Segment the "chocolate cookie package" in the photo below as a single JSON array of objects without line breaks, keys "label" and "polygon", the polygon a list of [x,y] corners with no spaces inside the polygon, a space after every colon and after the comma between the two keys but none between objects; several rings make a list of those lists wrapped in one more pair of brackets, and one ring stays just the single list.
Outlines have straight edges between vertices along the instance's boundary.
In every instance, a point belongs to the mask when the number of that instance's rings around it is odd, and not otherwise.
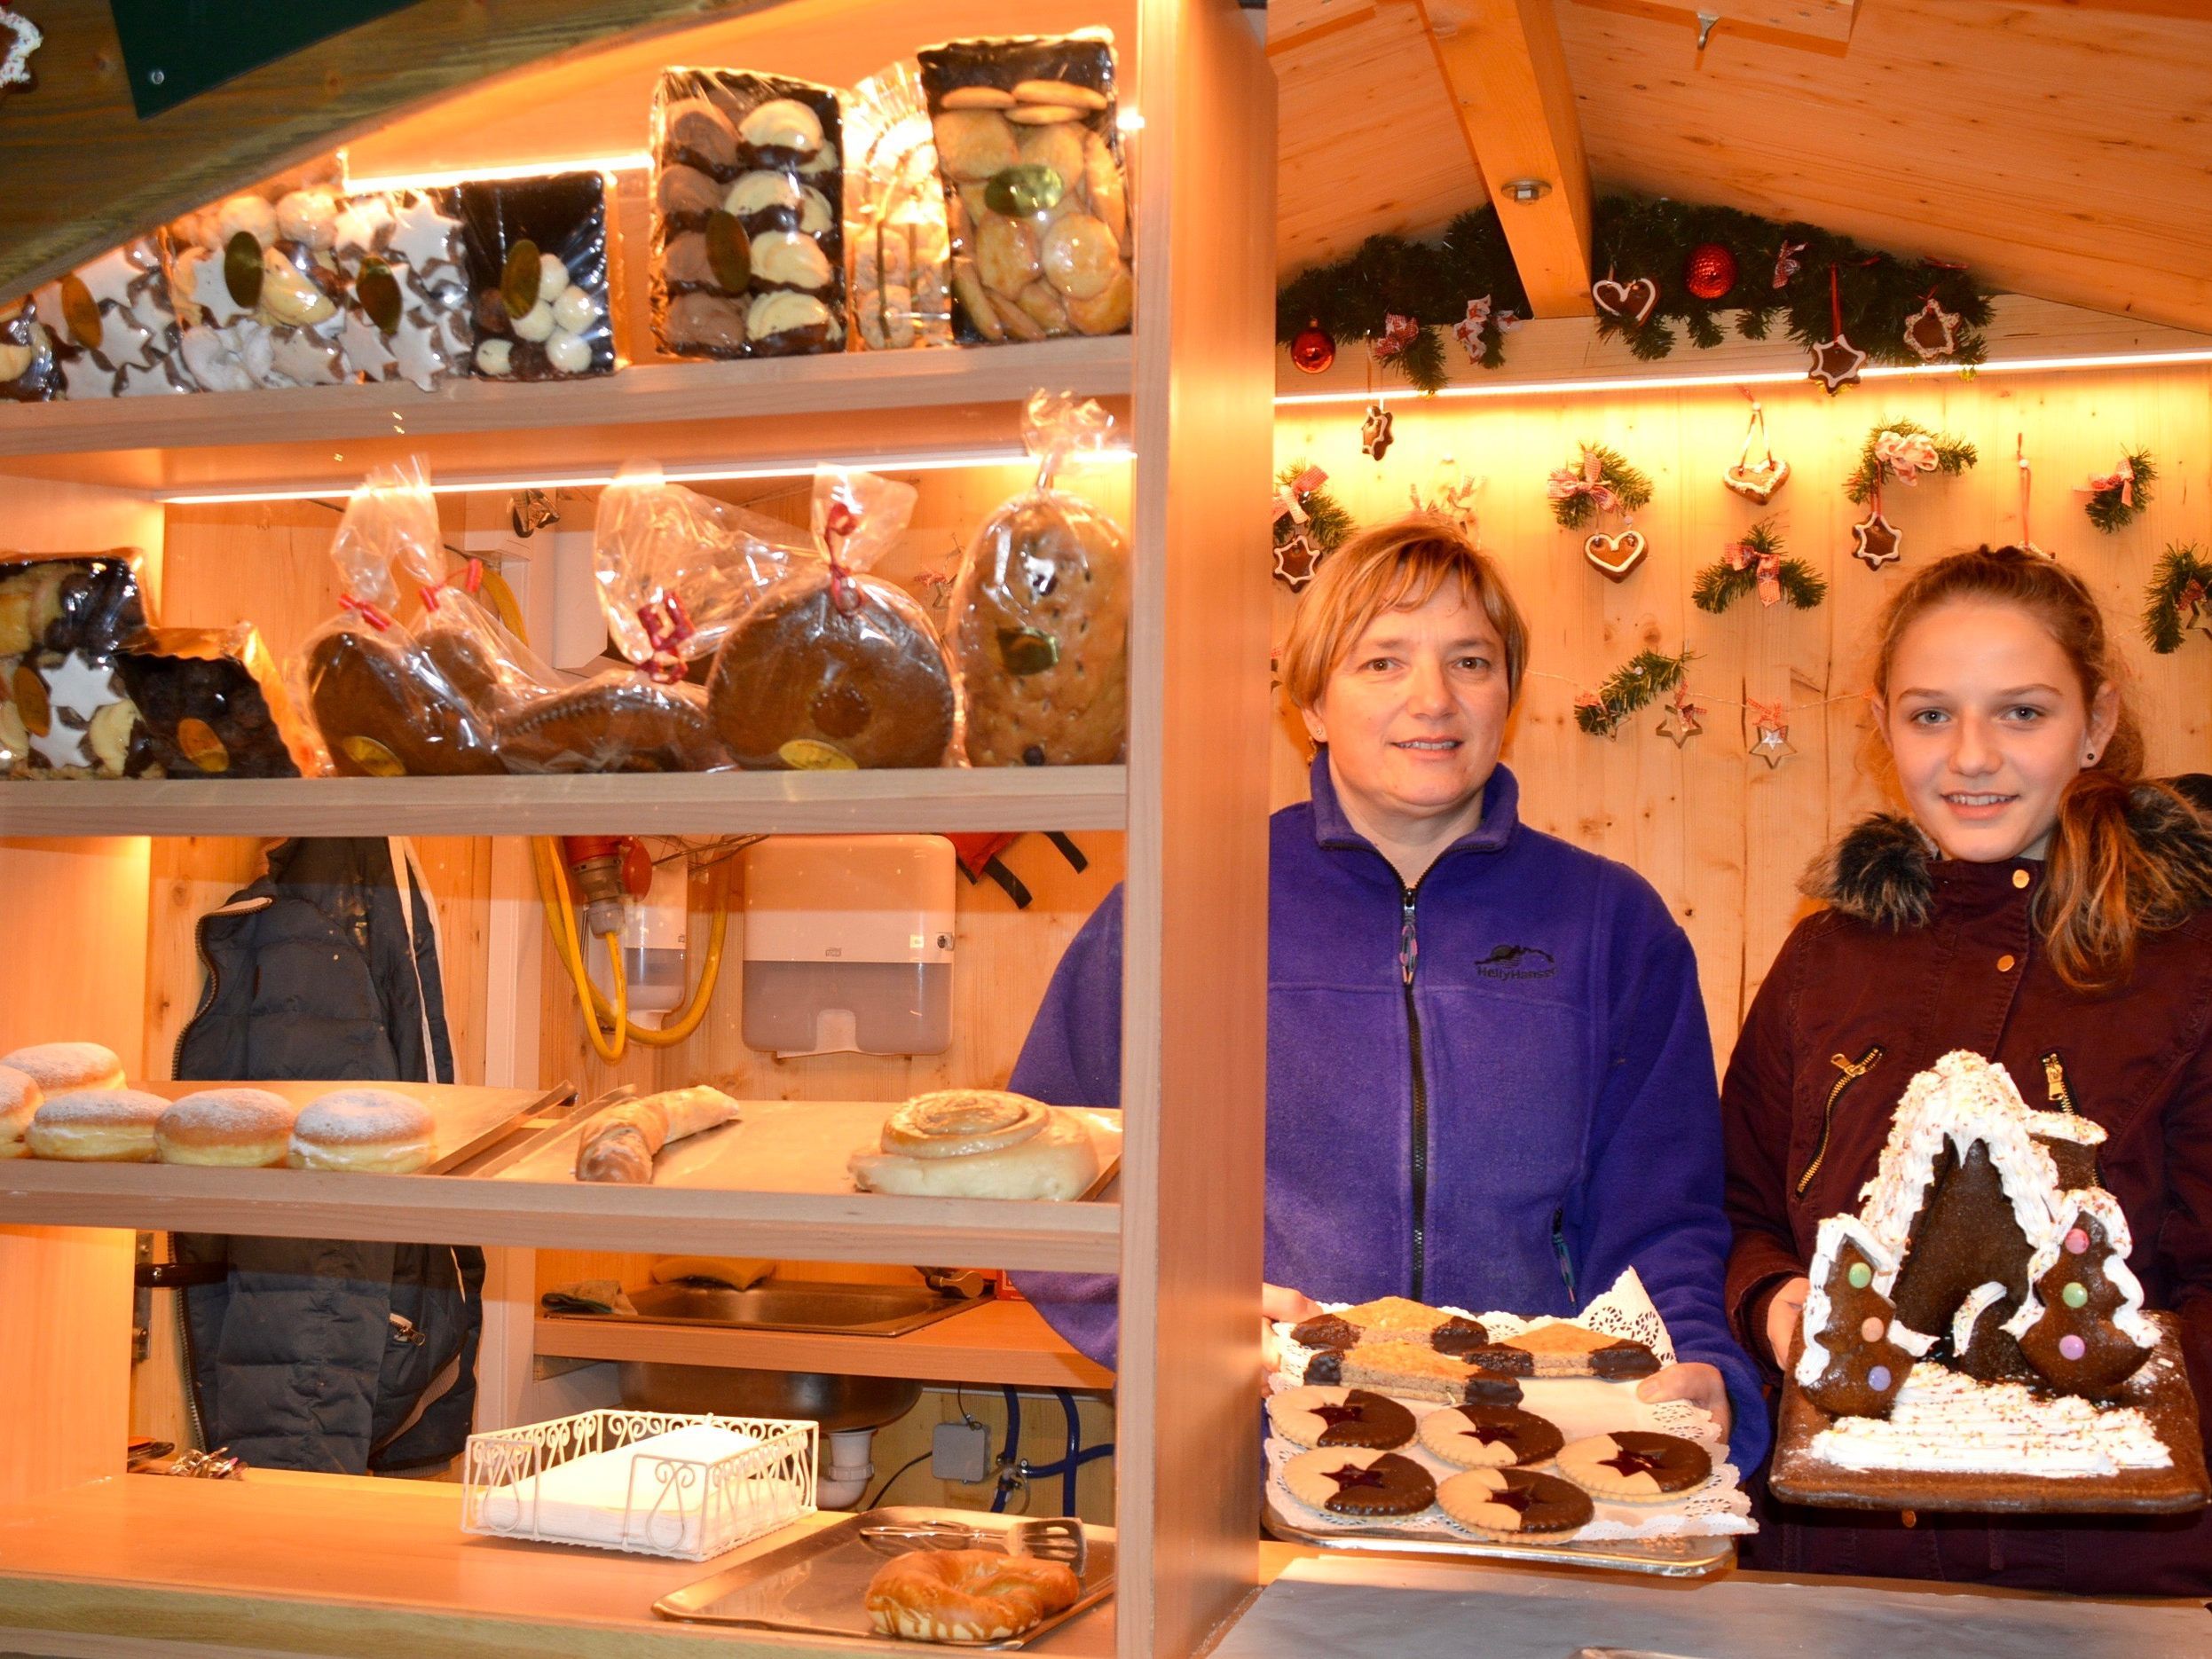
[{"label": "chocolate cookie package", "polygon": [[845,98],[846,169],[844,179],[847,295],[854,342],[860,349],[877,350],[953,345],[949,232],[926,98],[915,69],[899,62],[854,85]]},{"label": "chocolate cookie package", "polygon": [[148,625],[136,549],[119,549],[99,554],[69,554],[0,553],[0,776],[103,778],[144,775],[152,763],[137,709],[116,672],[117,657]]},{"label": "chocolate cookie package", "polygon": [[371,383],[408,382],[427,392],[470,372],[473,350],[472,303],[457,201],[453,191],[404,188],[342,197],[335,220],[335,255],[346,289],[341,342],[349,374]]},{"label": "chocolate cookie package", "polygon": [[36,290],[35,303],[52,346],[69,400],[190,392],[197,389],[184,362],[180,331],[155,238],[141,235]]},{"label": "chocolate cookie package", "polygon": [[1110,335],[1128,330],[1133,303],[1133,253],[1130,200],[1117,121],[1114,54],[1110,33],[1099,29],[1066,36],[961,40],[923,50],[918,55],[950,226],[953,287],[964,342],[1030,341],[1067,334]]},{"label": "chocolate cookie package", "polygon": [[42,320],[34,299],[27,295],[0,305],[0,401],[40,402],[56,400],[64,395],[64,385],[50,330]]},{"label": "chocolate cookie package", "polygon": [[612,246],[605,177],[596,171],[576,171],[541,177],[465,181],[454,193],[463,232],[466,276],[473,306],[474,371],[479,377],[540,381],[613,373],[620,366],[610,318],[610,276]]},{"label": "chocolate cookie package", "polygon": [[855,470],[822,468],[816,472],[811,511],[819,556],[798,559],[736,620],[715,657],[706,692],[715,728],[742,767],[753,769],[838,769],[940,767],[951,757],[956,727],[956,697],[945,654],[926,613],[903,588],[868,572],[903,534],[918,495],[912,487]]},{"label": "chocolate cookie package", "polygon": [[182,327],[181,351],[194,384],[206,392],[344,383],[350,377],[341,344],[346,284],[334,252],[339,208],[335,164],[321,163],[186,215],[165,227],[162,237],[174,308]]},{"label": "chocolate cookie package", "polygon": [[845,349],[842,225],[843,130],[838,95],[830,88],[786,77],[723,68],[680,67],[665,70],[657,84],[650,119],[654,163],[650,312],[659,348],[674,357],[744,358],[834,352]]},{"label": "chocolate cookie package", "polygon": [[1113,418],[1095,402],[1039,390],[1025,409],[1025,442],[1039,461],[1035,483],[985,520],[966,551],[949,602],[949,633],[960,681],[965,755],[970,766],[1119,764],[1125,756],[1129,548],[1121,527],[1083,498],[1054,487],[1055,474],[1069,458],[1102,450],[1112,434]]},{"label": "chocolate cookie package", "polygon": [[310,774],[319,769],[317,745],[287,696],[279,665],[258,633],[249,623],[225,629],[148,629],[115,659],[123,685],[138,711],[147,751],[146,774],[178,778],[280,778]]}]

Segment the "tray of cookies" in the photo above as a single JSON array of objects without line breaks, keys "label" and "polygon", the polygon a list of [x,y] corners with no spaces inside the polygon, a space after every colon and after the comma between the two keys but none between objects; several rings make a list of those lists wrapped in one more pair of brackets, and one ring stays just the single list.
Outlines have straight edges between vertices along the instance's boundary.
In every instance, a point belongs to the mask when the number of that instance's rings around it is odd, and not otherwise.
[{"label": "tray of cookies", "polygon": [[1685,1402],[1644,1403],[1633,1386],[1672,1356],[1663,1325],[1632,1272],[1572,1320],[1527,1320],[1507,1313],[1471,1314],[1390,1297],[1279,1327],[1286,1357],[1269,1399],[1264,1522],[1274,1536],[1328,1548],[1534,1559],[1665,1576],[1696,1576],[1724,1569],[1735,1557],[1731,1536],[1754,1529],[1718,1427],[1705,1411]]}]

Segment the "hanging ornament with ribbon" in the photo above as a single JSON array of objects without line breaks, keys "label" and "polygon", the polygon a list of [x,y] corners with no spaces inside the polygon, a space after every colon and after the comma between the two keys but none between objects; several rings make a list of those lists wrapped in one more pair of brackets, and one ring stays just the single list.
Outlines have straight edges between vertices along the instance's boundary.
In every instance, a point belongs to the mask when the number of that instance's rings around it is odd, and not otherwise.
[{"label": "hanging ornament with ribbon", "polygon": [[1844,386],[1858,382],[1868,355],[1846,339],[1840,306],[1839,278],[1836,263],[1830,263],[1830,276],[1832,336],[1811,348],[1811,361],[1807,378],[1819,381],[1831,397]]},{"label": "hanging ornament with ribbon", "polygon": [[2192,628],[2212,637],[2212,558],[2192,543],[2168,545],[2146,588],[2143,627],[2145,638],[2154,651],[2164,656],[2180,649]]},{"label": "hanging ornament with ribbon", "polygon": [[1647,539],[1633,526],[1633,513],[1651,500],[1650,478],[1608,445],[1584,444],[1579,467],[1555,468],[1547,480],[1547,495],[1556,520],[1563,529],[1581,529],[1603,514],[1618,512],[1624,523],[1619,533],[1593,532],[1585,540],[1586,557],[1593,566],[1614,582],[1626,578],[1648,554]]},{"label": "hanging ornament with ribbon", "polygon": [[2110,473],[2092,476],[2084,486],[2076,486],[2076,492],[2089,496],[2083,510],[2093,525],[2101,532],[2114,533],[2136,519],[2153,499],[2150,486],[2158,476],[2148,450],[2138,449],[2124,452]]},{"label": "hanging ornament with ribbon", "polygon": [[1445,476],[1452,459],[1447,456],[1439,460],[1437,483],[1426,494],[1417,484],[1409,486],[1409,506],[1413,515],[1433,518],[1450,525],[1472,546],[1480,546],[1479,520],[1474,499],[1487,483],[1485,478],[1460,475],[1452,479]]},{"label": "hanging ornament with ribbon", "polygon": [[1703,717],[1708,711],[1695,704],[1686,685],[1678,685],[1655,728],[1656,734],[1672,741],[1680,751],[1691,738],[1704,734]]},{"label": "hanging ornament with ribbon", "polygon": [[1960,314],[1944,310],[1931,289],[1921,310],[1907,319],[1903,330],[1903,340],[1923,362],[1931,363],[1947,359],[1956,350],[1957,334],[1962,319]]},{"label": "hanging ornament with ribbon", "polygon": [[2024,433],[2016,434],[2016,460],[2019,476],[2019,509],[2020,527],[2018,546],[2023,551],[2045,558],[2055,558],[2054,554],[2041,547],[2033,540],[2030,522],[2030,500],[2032,484],[2032,469],[2024,447]]},{"label": "hanging ornament with ribbon", "polygon": [[1789,710],[1780,699],[1769,704],[1755,698],[1746,698],[1745,706],[1753,734],[1747,753],[1764,761],[1771,770],[1778,768],[1783,761],[1799,753],[1790,741]]},{"label": "hanging ornament with ribbon", "polygon": [[1353,527],[1352,516],[1324,489],[1328,475],[1319,467],[1295,463],[1278,474],[1273,508],[1273,576],[1295,592],[1307,585],[1320,562],[1350,534]]},{"label": "hanging ornament with ribbon", "polygon": [[1721,615],[1747,593],[1756,592],[1763,609],[1787,601],[1793,609],[1808,609],[1818,606],[1826,595],[1826,582],[1807,562],[1787,554],[1776,518],[1771,516],[1757,522],[1725,550],[1720,559],[1699,571],[1693,588],[1693,601],[1701,610]]},{"label": "hanging ornament with ribbon", "polygon": [[[1788,482],[1791,471],[1789,461],[1776,458],[1767,436],[1762,404],[1747,390],[1738,388],[1751,405],[1746,432],[1736,461],[1723,469],[1722,481],[1728,490],[1762,507]],[[1753,460],[1754,450],[1760,452],[1760,459]]]},{"label": "hanging ornament with ribbon", "polygon": [[1336,355],[1336,342],[1315,318],[1295,336],[1288,348],[1293,366],[1303,373],[1312,374],[1323,373],[1333,365]]}]

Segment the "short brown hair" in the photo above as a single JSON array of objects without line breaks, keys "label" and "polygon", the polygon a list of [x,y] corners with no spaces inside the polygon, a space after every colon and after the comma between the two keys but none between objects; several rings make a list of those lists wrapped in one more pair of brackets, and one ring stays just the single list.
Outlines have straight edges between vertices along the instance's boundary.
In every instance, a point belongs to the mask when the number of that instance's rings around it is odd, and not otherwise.
[{"label": "short brown hair", "polygon": [[1452,525],[1431,516],[1412,515],[1356,533],[1326,557],[1300,598],[1279,659],[1279,679],[1293,704],[1304,710],[1319,705],[1331,672],[1379,616],[1389,609],[1417,609],[1428,604],[1447,581],[1455,582],[1468,601],[1479,606],[1501,638],[1510,700],[1517,699],[1528,660],[1526,624],[1495,562]]}]

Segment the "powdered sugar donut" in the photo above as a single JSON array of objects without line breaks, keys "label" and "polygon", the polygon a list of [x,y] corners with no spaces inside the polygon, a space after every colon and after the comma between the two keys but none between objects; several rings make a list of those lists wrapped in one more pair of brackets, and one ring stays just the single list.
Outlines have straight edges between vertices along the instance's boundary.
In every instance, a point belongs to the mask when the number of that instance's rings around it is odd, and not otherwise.
[{"label": "powdered sugar donut", "polygon": [[124,1072],[117,1055],[100,1044],[76,1041],[31,1045],[0,1057],[0,1065],[10,1066],[33,1078],[45,1095],[51,1096],[83,1089],[117,1089],[125,1084]]},{"label": "powdered sugar donut", "polygon": [[42,1088],[33,1077],[15,1067],[0,1063],[0,1160],[28,1156],[25,1137],[29,1124],[43,1097]]},{"label": "powdered sugar donut", "polygon": [[282,1097],[262,1089],[205,1089],[178,1098],[155,1124],[157,1160],[164,1163],[215,1167],[251,1168],[279,1166],[286,1162],[290,1134],[299,1109]]},{"label": "powdered sugar donut", "polygon": [[413,1097],[392,1090],[364,1088],[335,1091],[322,1096],[301,1111],[293,1126],[287,1162],[296,1168],[398,1174],[420,1169],[430,1161],[436,1120],[427,1106]]},{"label": "powdered sugar donut", "polygon": [[163,1097],[138,1090],[118,1089],[82,1090],[46,1097],[34,1114],[26,1139],[33,1158],[80,1161],[152,1162],[155,1158],[154,1126],[170,1103]]}]

